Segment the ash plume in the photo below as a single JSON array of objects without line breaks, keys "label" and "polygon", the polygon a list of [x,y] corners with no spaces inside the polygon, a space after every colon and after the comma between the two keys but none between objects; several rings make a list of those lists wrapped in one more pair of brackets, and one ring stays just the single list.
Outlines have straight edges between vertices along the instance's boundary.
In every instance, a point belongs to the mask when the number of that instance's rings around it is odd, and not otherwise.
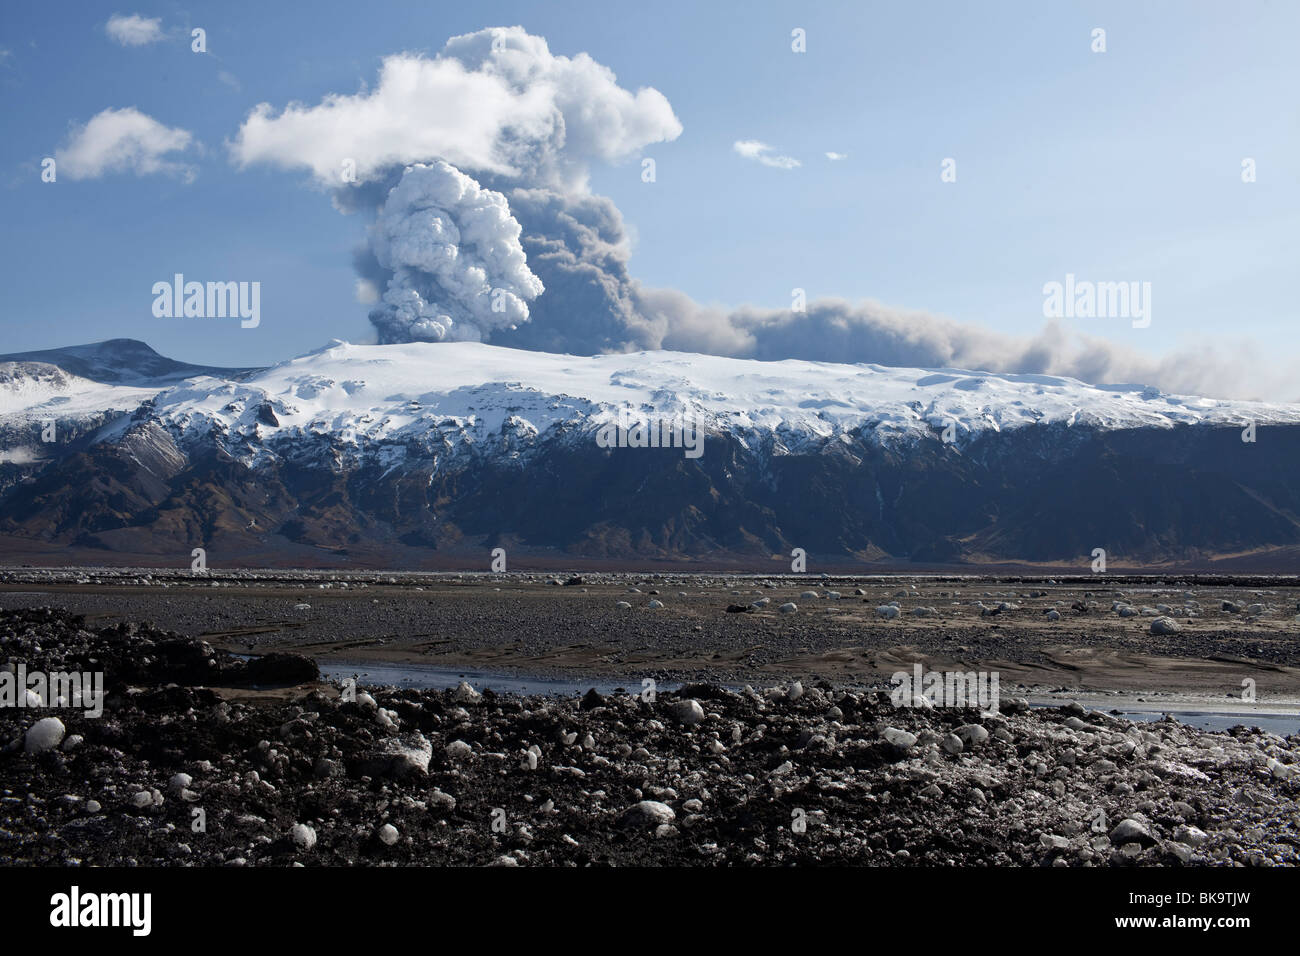
[{"label": "ash plume", "polygon": [[[263,162],[310,170],[317,183],[330,188],[339,209],[373,215],[368,247],[354,256],[363,289],[383,300],[369,315],[381,342],[485,338],[532,325],[528,302],[536,299],[543,321],[523,338],[534,347],[560,347],[578,335],[597,349],[627,347],[635,341],[608,328],[634,319],[622,224],[614,205],[587,192],[589,163],[620,161],[652,143],[676,139],[682,129],[666,98],[655,89],[625,90],[610,70],[583,53],[571,58],[552,54],[545,40],[512,26],[452,38],[434,59],[406,53],[385,58],[376,88],[352,96],[332,95],[313,107],[292,104],[276,115],[269,104],[260,104],[247,117],[230,149],[240,166]],[[351,177],[340,185],[341,168]],[[542,304],[543,288],[554,290]]]},{"label": "ash plume", "polygon": [[382,342],[480,340],[488,331],[528,320],[528,301],[543,292],[542,282],[529,269],[519,240],[521,229],[502,194],[489,190],[443,161],[409,166],[387,196],[370,229],[370,245],[376,264],[389,275],[381,305],[369,314]]},{"label": "ash plume", "polygon": [[[1094,384],[1143,383],[1169,391],[1227,397],[1249,397],[1286,384],[1261,382],[1248,356],[1233,359],[1193,352],[1158,359],[1052,322],[1032,336],[1014,336],[924,312],[832,299],[813,300],[803,312],[747,306],[730,310],[700,305],[679,290],[647,288],[630,275],[630,244],[620,212],[611,200],[589,192],[590,164],[620,162],[683,132],[667,99],[655,89],[623,89],[612,72],[586,54],[559,56],[519,26],[455,36],[432,58],[404,52],[384,58],[377,85],[354,95],[329,94],[316,106],[291,104],[278,113],[266,102],[252,109],[230,147],[239,166],[264,163],[308,171],[340,210],[374,217],[367,246],[353,254],[364,302],[379,300],[369,315],[381,341],[476,339],[508,347],[579,354],[665,348],[738,357],[977,369],[995,372],[1069,376]],[[353,177],[341,184],[338,170],[346,164]]]}]

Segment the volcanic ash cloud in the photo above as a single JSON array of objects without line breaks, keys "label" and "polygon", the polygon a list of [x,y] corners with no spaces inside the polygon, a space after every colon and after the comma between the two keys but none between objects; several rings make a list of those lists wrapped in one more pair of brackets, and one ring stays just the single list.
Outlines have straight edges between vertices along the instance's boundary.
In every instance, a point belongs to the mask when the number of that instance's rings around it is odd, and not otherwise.
[{"label": "volcanic ash cloud", "polygon": [[379,265],[391,274],[380,305],[369,313],[381,343],[416,341],[480,341],[497,329],[507,329],[529,320],[528,302],[544,292],[543,282],[530,270],[520,241],[521,229],[502,194],[488,189],[444,161],[409,166],[382,205],[370,230],[370,247]]},{"label": "volcanic ash cloud", "polygon": [[[230,147],[240,168],[263,163],[310,172],[342,211],[376,216],[367,246],[353,255],[364,294],[383,293],[370,315],[381,342],[481,340],[504,346],[574,354],[665,349],[771,360],[794,359],[1068,376],[1095,383],[1139,382],[1175,392],[1220,396],[1293,395],[1294,375],[1264,383],[1256,359],[1234,350],[1195,348],[1157,359],[1111,338],[1105,326],[1047,325],[1034,335],[1012,335],[920,311],[896,309],[874,302],[848,303],[811,290],[806,310],[751,306],[729,309],[699,304],[683,291],[645,287],[630,274],[630,241],[615,203],[590,191],[590,166],[628,161],[653,144],[673,142],[683,131],[666,96],[653,88],[625,89],[611,70],[584,53],[566,57],[552,53],[545,39],[516,26],[490,28],[450,39],[435,57],[400,52],[384,58],[377,83],[352,94],[328,94],[317,105],[290,104],[278,111],[265,102],[251,110]],[[741,141],[740,154],[795,168],[755,141]],[[341,181],[344,165],[356,178]]]}]

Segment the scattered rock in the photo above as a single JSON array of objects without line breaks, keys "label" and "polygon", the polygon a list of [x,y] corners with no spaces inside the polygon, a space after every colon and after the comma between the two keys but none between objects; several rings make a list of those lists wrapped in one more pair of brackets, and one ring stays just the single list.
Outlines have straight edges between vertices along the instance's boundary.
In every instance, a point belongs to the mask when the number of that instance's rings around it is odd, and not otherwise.
[{"label": "scattered rock", "polygon": [[366,760],[363,772],[368,776],[400,779],[415,774],[427,774],[432,756],[432,743],[419,732],[413,734],[387,738],[381,741],[372,756]]},{"label": "scattered rock", "polygon": [[699,701],[693,699],[672,701],[668,707],[669,712],[675,720],[688,725],[698,724],[705,719],[705,712]]},{"label": "scattered rock", "polygon": [[55,717],[46,717],[36,721],[26,733],[24,741],[24,750],[29,753],[40,753],[52,750],[58,747],[63,740],[66,732],[66,728],[60,719]]},{"label": "scattered rock", "polygon": [[895,747],[904,750],[909,750],[916,744],[918,737],[914,734],[897,728],[887,727],[882,732],[881,736],[886,742]]},{"label": "scattered rock", "polygon": [[652,800],[643,800],[624,811],[621,821],[625,826],[650,827],[673,823],[676,819],[676,815],[672,808],[664,803]]},{"label": "scattered rock", "polygon": [[1141,843],[1147,845],[1153,844],[1155,840],[1147,826],[1139,821],[1127,817],[1114,827],[1110,834],[1110,841],[1116,846],[1121,846],[1128,843]]},{"label": "scattered rock", "polygon": [[467,682],[461,680],[452,695],[452,699],[461,704],[470,703],[476,703],[481,700],[482,695],[478,692]]},{"label": "scattered rock", "polygon": [[304,851],[309,852],[317,845],[317,835],[315,829],[308,824],[297,823],[291,829],[290,836],[295,846]]}]

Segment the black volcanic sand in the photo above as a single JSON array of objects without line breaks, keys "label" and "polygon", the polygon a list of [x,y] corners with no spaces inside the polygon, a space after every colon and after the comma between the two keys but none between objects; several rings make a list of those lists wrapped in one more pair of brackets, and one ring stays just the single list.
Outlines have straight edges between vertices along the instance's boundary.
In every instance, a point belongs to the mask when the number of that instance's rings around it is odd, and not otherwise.
[{"label": "black volcanic sand", "polygon": [[[579,584],[541,574],[463,575],[291,572],[213,572],[208,578],[173,572],[10,569],[0,573],[0,608],[51,606],[82,614],[96,624],[142,619],[240,654],[291,649],[319,660],[423,665],[451,670],[597,680],[639,687],[646,676],[662,682],[702,680],[733,684],[797,678],[824,678],[839,686],[876,686],[917,661],[929,668],[998,671],[1005,689],[1084,692],[1184,692],[1239,700],[1243,679],[1255,680],[1259,700],[1300,698],[1300,643],[1295,637],[1300,588],[1293,579],[1139,579],[1099,576],[1073,581],[897,578],[823,579],[813,576],[745,580],[724,574],[583,575]],[[1138,609],[1169,605],[1182,632],[1163,636],[1150,634],[1151,614],[1122,618],[1111,609],[1118,599]],[[875,609],[893,600],[902,612],[894,621],[883,620]],[[808,589],[839,592],[840,599],[800,597]],[[727,613],[764,597],[772,603],[761,609]],[[798,612],[782,615],[776,608],[791,600]],[[982,613],[981,606],[1013,605],[995,614]],[[934,616],[914,617],[917,608],[933,608]],[[1184,615],[1186,595],[1200,606]],[[1061,614],[1058,622],[1045,619],[1051,608]],[[1222,610],[1224,600],[1241,610]]]},{"label": "black volcanic sand", "polygon": [[[1262,731],[1201,732],[1170,720],[1139,725],[1079,706],[1034,710],[1004,697],[1000,715],[967,710],[895,708],[881,692],[845,692],[822,680],[739,694],[701,683],[648,701],[632,697],[510,697],[476,692],[377,689],[346,702],[327,684],[296,685],[314,666],[293,654],[245,662],[200,641],[129,623],[98,628],[62,611],[0,612],[0,649],[7,661],[45,670],[102,670],[110,696],[98,720],[68,709],[0,709],[0,859],[13,864],[335,865],[361,863],[506,865],[693,864],[1295,865],[1300,859],[1300,734],[1285,739]],[[56,714],[68,733],[54,749],[27,753],[28,728]],[[274,692],[249,691],[249,682],[290,684]],[[194,832],[195,810],[205,814],[205,832]]]}]

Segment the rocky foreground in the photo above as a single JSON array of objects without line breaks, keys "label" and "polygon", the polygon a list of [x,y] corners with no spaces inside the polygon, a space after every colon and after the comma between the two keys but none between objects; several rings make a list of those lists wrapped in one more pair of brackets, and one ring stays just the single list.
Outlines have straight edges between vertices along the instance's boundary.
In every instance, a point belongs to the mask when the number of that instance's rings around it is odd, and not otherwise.
[{"label": "rocky foreground", "polygon": [[[1296,865],[1300,860],[1300,739],[1240,728],[1229,734],[1201,732],[1170,720],[1142,725],[1078,706],[1030,711],[1023,701],[1003,699],[1000,712],[894,707],[887,692],[847,693],[825,683],[736,692],[700,683],[649,701],[636,696],[505,697],[463,686],[451,692],[373,688],[345,701],[336,688],[313,682],[313,662],[291,654],[245,662],[203,643],[138,624],[89,629],[81,618],[46,609],[0,612],[0,658],[10,670],[103,671],[107,696],[101,718],[68,708],[0,708],[0,860],[13,864],[265,865],[420,864],[480,865],[693,864],[720,865]],[[270,683],[297,687],[274,695],[249,690]]]}]

